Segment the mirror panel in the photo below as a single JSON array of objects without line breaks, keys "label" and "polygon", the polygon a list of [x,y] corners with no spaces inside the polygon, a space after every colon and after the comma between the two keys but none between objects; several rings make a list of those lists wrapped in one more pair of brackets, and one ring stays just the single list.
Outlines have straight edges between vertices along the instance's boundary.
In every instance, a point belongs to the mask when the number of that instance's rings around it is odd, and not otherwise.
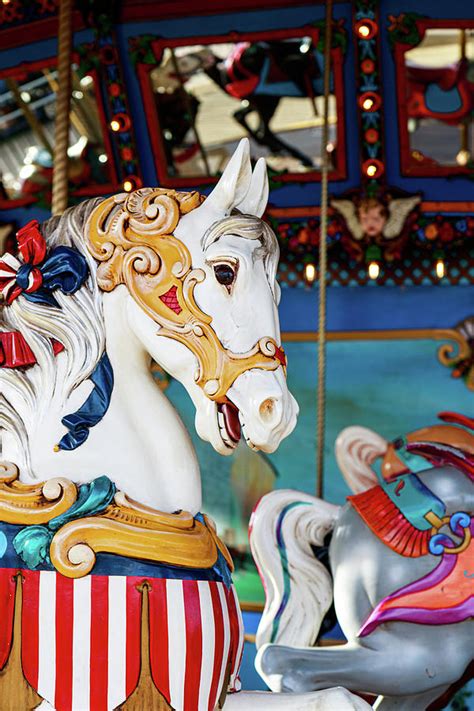
[{"label": "mirror panel", "polygon": [[[430,175],[446,174],[451,168],[455,170],[464,169],[471,164],[474,148],[473,118],[474,100],[474,28],[464,27],[428,27],[421,32],[421,40],[416,46],[403,50],[402,76],[404,105],[400,106],[402,164],[405,168],[405,172]],[[403,142],[403,133],[408,138]]]},{"label": "mirror panel", "polygon": [[[56,109],[57,71],[54,65],[19,71],[0,78],[0,201],[35,201],[47,207],[50,203],[53,166],[54,128]],[[71,195],[82,196],[100,193],[115,182],[114,170],[106,140],[103,122],[99,110],[96,78],[89,74],[79,78],[78,69],[74,64],[71,102],[69,148],[69,178]]]},{"label": "mirror panel", "polygon": [[[144,90],[151,98],[158,124],[158,171],[162,180],[172,182],[172,178],[193,181],[219,177],[240,139],[246,136],[250,139],[252,160],[264,155],[271,170],[279,174],[291,174],[299,178],[320,172],[323,113],[324,59],[315,35],[304,35],[236,42],[223,41],[206,44],[167,44],[157,40],[153,47],[156,64],[147,67]],[[334,63],[330,82],[329,113],[330,129],[329,133],[330,171],[340,167],[341,151],[342,81],[340,56],[336,67]],[[152,137],[155,132],[150,125]]]}]

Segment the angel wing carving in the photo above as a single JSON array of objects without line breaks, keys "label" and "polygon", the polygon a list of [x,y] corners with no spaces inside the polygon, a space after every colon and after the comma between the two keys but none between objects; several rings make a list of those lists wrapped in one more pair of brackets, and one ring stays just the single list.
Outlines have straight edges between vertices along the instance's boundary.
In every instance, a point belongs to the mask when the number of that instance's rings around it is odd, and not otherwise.
[{"label": "angel wing carving", "polygon": [[364,232],[357,217],[356,207],[353,201],[348,199],[335,199],[330,201],[330,205],[343,217],[354,239],[359,240],[363,239]]},{"label": "angel wing carving", "polygon": [[383,231],[383,236],[387,239],[393,239],[399,236],[403,228],[405,222],[408,216],[415,206],[421,202],[421,198],[418,194],[410,197],[394,199],[390,201],[388,206],[389,212],[389,216]]}]

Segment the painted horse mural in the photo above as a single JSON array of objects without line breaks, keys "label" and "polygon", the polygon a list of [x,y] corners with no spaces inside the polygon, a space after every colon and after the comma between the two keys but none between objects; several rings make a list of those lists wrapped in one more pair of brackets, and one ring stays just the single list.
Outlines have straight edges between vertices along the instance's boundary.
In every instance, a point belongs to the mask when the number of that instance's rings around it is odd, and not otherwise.
[{"label": "painted horse mural", "polygon": [[[343,508],[295,491],[283,490],[267,494],[257,507],[252,520],[251,547],[267,591],[266,605],[257,635],[258,669],[271,688],[296,692],[322,689],[336,680],[348,688],[379,696],[373,708],[406,711],[441,708],[437,703],[463,676],[466,681],[472,673],[473,646],[474,578],[472,535],[474,531],[474,419],[450,413],[441,413],[444,423],[422,429],[389,443],[375,432],[358,426],[345,429],[336,442],[337,461],[353,493]],[[342,646],[312,648],[333,599],[338,620],[348,642]],[[327,535],[333,532],[329,547],[330,570],[314,554],[328,544]]]},{"label": "painted horse mural", "polygon": [[238,691],[243,629],[237,598],[231,582],[232,561],[211,520],[201,513],[201,482],[197,459],[186,428],[150,373],[151,358],[185,386],[196,408],[196,431],[222,455],[231,454],[242,434],[250,447],[272,452],[294,427],[298,408],[286,385],[286,362],[280,339],[277,308],[279,293],[275,277],[278,258],[277,238],[260,218],[267,203],[268,185],[264,161],[251,170],[248,142],[243,140],[210,197],[153,187],[85,202],[41,224],[31,222],[18,232],[18,254],[5,253],[0,260],[0,290],[4,298],[0,324],[0,426],[2,459],[0,485],[0,695],[2,711],[37,708],[64,711],[104,711],[110,709],[211,711],[215,709],[365,709],[365,702],[341,688],[293,695]]}]

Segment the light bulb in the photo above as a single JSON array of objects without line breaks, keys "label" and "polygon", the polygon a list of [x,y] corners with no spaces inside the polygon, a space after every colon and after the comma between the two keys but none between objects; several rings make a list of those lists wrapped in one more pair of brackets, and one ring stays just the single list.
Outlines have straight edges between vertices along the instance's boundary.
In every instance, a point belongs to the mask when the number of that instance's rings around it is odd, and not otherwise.
[{"label": "light bulb", "polygon": [[374,177],[377,171],[377,166],[373,164],[371,164],[367,167],[366,172],[369,177]]},{"label": "light bulb", "polygon": [[133,189],[133,185],[132,181],[128,180],[124,180],[123,185],[123,189],[127,192],[131,192]]},{"label": "light bulb", "polygon": [[366,98],[363,102],[362,106],[365,111],[368,111],[373,107],[374,103],[373,99],[369,98]]},{"label": "light bulb", "polygon": [[118,120],[114,119],[110,121],[110,127],[112,131],[117,132],[120,130],[120,123]]},{"label": "light bulb", "polygon": [[360,36],[363,38],[365,38],[369,36],[370,32],[370,28],[366,25],[360,25],[358,29],[359,36]]},{"label": "light bulb", "polygon": [[466,166],[471,157],[469,151],[462,149],[461,149],[456,156],[456,161],[459,166]]},{"label": "light bulb", "polygon": [[445,264],[443,260],[442,259],[438,259],[435,268],[437,277],[440,279],[444,278],[446,271]]},{"label": "light bulb", "polygon": [[373,261],[369,263],[368,268],[368,272],[369,278],[374,280],[377,279],[380,273],[380,267],[378,263],[374,261]]},{"label": "light bulb", "polygon": [[315,265],[311,263],[307,263],[305,267],[305,279],[310,283],[314,281],[316,277],[316,270]]}]

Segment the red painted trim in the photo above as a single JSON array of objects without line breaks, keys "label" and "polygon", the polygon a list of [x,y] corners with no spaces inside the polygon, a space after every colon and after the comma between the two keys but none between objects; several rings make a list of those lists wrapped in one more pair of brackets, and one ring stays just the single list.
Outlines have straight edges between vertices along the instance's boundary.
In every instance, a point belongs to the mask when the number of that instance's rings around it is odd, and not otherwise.
[{"label": "red painted trim", "polygon": [[193,711],[199,707],[199,694],[201,673],[202,657],[202,626],[199,591],[198,584],[196,580],[186,580],[182,582],[185,616],[186,638],[186,670],[184,682],[184,711]]},{"label": "red painted trim", "polygon": [[36,202],[35,198],[30,196],[31,197],[26,197],[12,200],[8,200],[0,199],[0,210],[7,209],[14,209],[28,206]]},{"label": "red painted trim", "polygon": [[[407,100],[407,87],[405,71],[405,53],[417,45],[409,45],[397,42],[394,48],[394,56],[398,110],[399,147],[400,155],[400,170],[402,175],[409,176],[439,177],[457,175],[468,175],[473,172],[466,166],[459,166],[454,164],[450,166],[421,166],[413,162],[410,156],[410,143],[408,129]],[[420,44],[423,39],[427,29],[431,28],[436,29],[440,28],[453,29],[474,29],[474,20],[423,19],[415,21],[420,32]]]},{"label": "red painted trim", "polygon": [[[157,174],[161,186],[179,188],[215,184],[218,177],[173,177],[168,175],[165,154],[161,138],[161,128],[157,109],[148,75],[156,67],[138,62],[137,71]],[[312,36],[315,45],[319,38],[319,29],[308,25],[300,28],[245,33],[231,32],[225,35],[213,35],[166,39],[158,38],[151,45],[155,58],[159,61],[165,48],[186,46],[190,44],[212,44],[244,41],[253,42],[270,39],[275,40],[295,37]],[[337,165],[329,174],[329,180],[334,181],[347,178],[345,155],[344,96],[343,65],[344,56],[340,48],[331,50],[332,66],[336,91],[337,121]],[[320,171],[310,171],[306,173],[290,173],[278,176],[278,180],[284,183],[295,183],[318,182],[322,179]]]},{"label": "red painted trim", "polygon": [[132,694],[138,683],[140,668],[141,614],[141,595],[137,588],[139,583],[139,579],[127,576],[126,583],[127,588],[126,591],[126,694],[127,698]]},{"label": "red painted trim", "polygon": [[215,628],[214,664],[212,681],[209,699],[209,707],[208,711],[213,711],[217,703],[219,695],[221,690],[218,688],[220,673],[222,666],[223,658],[224,636],[224,628],[223,613],[217,585],[214,581],[209,583],[212,602]]},{"label": "red painted trim", "polygon": [[240,639],[240,628],[238,615],[234,596],[231,589],[226,589],[225,594],[227,602],[229,618],[231,639],[230,641],[229,658],[231,662],[232,673],[237,672],[240,660],[237,659],[237,656]]},{"label": "red painted trim", "polygon": [[[249,0],[206,0],[202,0],[198,7],[193,0],[178,0],[174,2],[147,3],[142,0],[128,0],[122,10],[120,17],[120,22],[136,22],[142,20],[171,18],[186,15],[190,16],[249,11],[262,10],[281,7],[288,7],[288,0]],[[297,5],[308,5],[323,4],[323,2],[307,0],[298,0]]]},{"label": "red painted trim", "polygon": [[464,201],[458,202],[442,201],[438,202],[434,201],[425,201],[420,203],[420,209],[425,212],[444,212],[461,213],[467,212],[474,213],[474,202]]},{"label": "red painted trim", "polygon": [[[463,201],[459,202],[449,201],[425,201],[420,203],[420,211],[426,213],[452,213],[461,215],[465,213],[474,213],[474,202]],[[293,207],[279,208],[271,207],[267,209],[265,215],[276,219],[316,217],[320,216],[321,210],[320,206],[302,206],[300,207]],[[334,210],[329,206],[328,215],[334,214]]]},{"label": "red painted trim", "polygon": [[22,665],[25,676],[32,687],[36,690],[38,681],[39,655],[39,594],[40,572],[36,571],[21,571],[24,577],[23,588],[22,629]]},{"label": "red painted trim", "polygon": [[71,711],[72,705],[73,671],[72,665],[73,661],[73,636],[74,614],[74,580],[57,573],[56,578],[56,677],[55,706],[62,711]]},{"label": "red painted trim", "polygon": [[166,584],[166,579],[161,579],[157,578],[152,580],[152,586],[149,592],[149,597],[150,607],[149,611],[150,619],[150,661],[153,680],[160,693],[170,702],[169,674],[170,668],[168,630],[167,593]]},{"label": "red painted trim", "polygon": [[[25,45],[25,32],[27,32],[27,40],[29,45],[45,39],[57,37],[58,29],[58,18],[54,16],[46,19],[31,22],[13,27],[0,28],[0,40],[2,50]],[[72,17],[72,25],[75,32],[85,28],[81,13],[74,10]]]},{"label": "red painted trim", "polygon": [[[0,606],[2,622],[0,626],[0,669],[3,669],[8,660],[10,654],[11,648],[13,629],[14,604],[15,598],[15,584],[14,577],[15,571],[12,569],[0,569]],[[22,584],[20,580],[18,584]]]},{"label": "red painted trim", "polygon": [[91,633],[90,654],[91,664],[90,687],[90,705],[91,709],[103,710],[108,708],[108,625],[109,605],[108,601],[109,581],[107,576],[91,575]]}]

